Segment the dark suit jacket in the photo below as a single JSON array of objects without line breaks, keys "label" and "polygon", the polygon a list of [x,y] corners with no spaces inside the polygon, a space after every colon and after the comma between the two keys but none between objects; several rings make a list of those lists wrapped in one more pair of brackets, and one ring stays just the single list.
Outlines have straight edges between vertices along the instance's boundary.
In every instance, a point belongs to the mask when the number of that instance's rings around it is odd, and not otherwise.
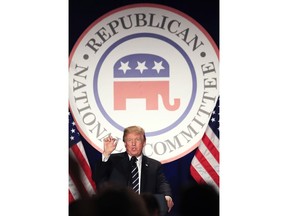
[{"label": "dark suit jacket", "polygon": [[[120,186],[127,186],[130,184],[129,179],[131,166],[130,165],[129,158],[127,152],[122,152],[124,153],[111,154],[107,162],[103,162],[100,160],[96,162],[95,170],[93,172],[93,179],[98,187],[106,183],[114,184]],[[170,185],[168,183],[163,172],[161,163],[158,161],[143,155],[142,159],[141,178],[140,192],[143,193],[147,192],[155,194],[160,194],[172,196]]]}]

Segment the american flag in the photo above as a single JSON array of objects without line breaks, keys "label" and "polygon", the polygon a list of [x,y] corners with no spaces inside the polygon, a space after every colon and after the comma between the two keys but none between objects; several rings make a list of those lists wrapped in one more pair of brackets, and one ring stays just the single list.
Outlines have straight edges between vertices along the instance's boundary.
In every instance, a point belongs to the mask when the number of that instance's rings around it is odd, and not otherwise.
[{"label": "american flag", "polygon": [[76,127],[76,125],[70,112],[69,113],[69,204],[75,200],[92,196],[96,190],[96,186],[92,178],[91,168],[90,167],[80,135]]},{"label": "american flag", "polygon": [[191,162],[190,168],[190,172],[193,178],[200,184],[204,183],[209,184],[215,187],[219,192],[219,96],[212,114],[207,128],[205,134],[204,134],[200,143]]}]

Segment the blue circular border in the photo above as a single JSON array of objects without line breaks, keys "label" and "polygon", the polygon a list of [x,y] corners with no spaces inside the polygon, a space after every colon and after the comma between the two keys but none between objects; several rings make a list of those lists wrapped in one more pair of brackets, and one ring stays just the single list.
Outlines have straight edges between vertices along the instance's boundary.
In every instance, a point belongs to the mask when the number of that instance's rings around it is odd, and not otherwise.
[{"label": "blue circular border", "polygon": [[193,82],[192,94],[189,103],[187,107],[181,116],[173,123],[167,127],[164,128],[153,132],[145,132],[145,133],[147,137],[151,136],[155,136],[161,134],[170,130],[175,127],[187,116],[193,105],[196,95],[197,88],[196,75],[192,62],[191,62],[189,57],[180,46],[171,40],[163,36],[155,34],[149,33],[137,33],[139,34],[135,34],[127,36],[119,40],[110,46],[104,53],[101,57],[97,65],[95,70],[95,74],[93,82],[94,90],[94,94],[97,106],[103,115],[110,123],[121,131],[123,131],[125,127],[123,127],[117,123],[107,114],[100,101],[97,89],[98,89],[98,85],[97,83],[100,69],[107,55],[116,47],[122,43],[128,40],[141,37],[147,37],[156,38],[166,42],[171,45],[175,47],[183,56],[187,63],[190,69],[192,76],[192,84]]}]

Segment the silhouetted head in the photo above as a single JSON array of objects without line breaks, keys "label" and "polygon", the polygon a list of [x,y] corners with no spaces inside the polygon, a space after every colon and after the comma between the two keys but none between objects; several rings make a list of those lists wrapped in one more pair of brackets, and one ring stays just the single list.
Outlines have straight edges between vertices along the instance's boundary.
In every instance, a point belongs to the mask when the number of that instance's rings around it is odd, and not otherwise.
[{"label": "silhouetted head", "polygon": [[197,185],[199,184],[195,184],[182,189],[180,200],[179,211],[181,216],[219,216],[219,194],[211,185],[203,184]]},{"label": "silhouetted head", "polygon": [[126,187],[118,187],[113,186],[107,187],[98,192],[95,200],[96,216],[113,216],[117,215],[134,216],[150,216],[144,202],[140,195],[136,193],[131,189]]}]

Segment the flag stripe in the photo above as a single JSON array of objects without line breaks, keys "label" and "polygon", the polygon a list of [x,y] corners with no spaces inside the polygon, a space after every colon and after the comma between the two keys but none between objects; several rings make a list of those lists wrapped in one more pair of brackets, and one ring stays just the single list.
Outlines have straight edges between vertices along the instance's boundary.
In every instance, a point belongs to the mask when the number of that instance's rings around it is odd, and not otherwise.
[{"label": "flag stripe", "polygon": [[214,185],[217,190],[219,190],[219,164],[220,160],[219,155],[219,96],[214,109],[211,115],[209,123],[200,143],[192,159],[190,169],[190,173],[192,176],[199,184],[204,183]]},{"label": "flag stripe", "polygon": [[203,142],[209,151],[209,153],[211,153],[216,160],[218,164],[219,162],[219,153],[214,144],[215,143],[212,143],[208,136],[205,133],[202,139]]},{"label": "flag stripe", "polygon": [[206,183],[199,173],[195,168],[195,166],[190,166],[190,172],[194,179],[199,183]]},{"label": "flag stripe", "polygon": [[75,200],[69,188],[69,203],[73,202]]},{"label": "flag stripe", "polygon": [[215,189],[219,190],[219,185],[217,184],[216,183],[211,176],[210,173],[208,173],[202,164],[198,161],[197,157],[194,157],[193,160],[193,166],[190,166],[190,170],[191,174],[196,181],[200,184],[205,183],[205,184],[209,184],[215,187]]},{"label": "flag stripe", "polygon": [[219,186],[219,177],[215,170],[214,169],[211,165],[207,160],[205,156],[203,155],[201,151],[197,151],[196,155],[195,155],[199,162],[203,167],[206,171],[211,177],[215,183]]},{"label": "flag stripe", "polygon": [[219,163],[211,153],[204,143],[202,141],[201,143],[198,149],[199,149],[199,150],[209,163],[214,169],[218,174],[219,172]]},{"label": "flag stripe", "polygon": [[210,140],[214,145],[214,146],[217,150],[218,152],[219,150],[219,140],[217,136],[213,131],[210,126],[208,126],[205,133]]},{"label": "flag stripe", "polygon": [[77,188],[70,175],[69,176],[69,203],[75,200],[80,198],[80,194]]},{"label": "flag stripe", "polygon": [[80,197],[78,198],[83,197],[84,197],[84,198],[89,196],[89,194],[81,179],[80,180],[78,176],[74,176],[72,172],[69,169],[69,175],[71,179],[74,183],[74,184],[76,187]]},{"label": "flag stripe", "polygon": [[85,175],[90,183],[90,184],[93,188],[93,192],[94,191],[96,190],[96,186],[95,183],[92,178],[92,174],[88,160],[86,156],[84,148],[81,141],[78,144],[71,147],[72,150],[76,157],[79,164],[84,172]]},{"label": "flag stripe", "polygon": [[[79,175],[81,183],[85,189],[86,193],[91,195],[95,193],[95,184],[91,178],[91,173],[90,168],[88,171],[82,168],[88,165],[83,164],[84,157],[76,144],[74,146],[70,148],[70,156],[76,160],[79,167]],[[73,180],[74,180],[73,176],[71,176]],[[91,167],[88,164],[89,168]],[[85,173],[88,172],[89,174]],[[82,187],[81,191],[83,189]],[[77,157],[77,161],[76,159]],[[72,148],[74,149],[71,149]]]},{"label": "flag stripe", "polygon": [[81,140],[81,136],[77,129],[76,124],[73,119],[73,117],[69,111],[69,191],[69,203],[77,199],[86,198],[90,197],[95,194],[96,190],[96,185],[92,178],[92,172],[90,167],[90,163],[87,157],[84,145]]}]

